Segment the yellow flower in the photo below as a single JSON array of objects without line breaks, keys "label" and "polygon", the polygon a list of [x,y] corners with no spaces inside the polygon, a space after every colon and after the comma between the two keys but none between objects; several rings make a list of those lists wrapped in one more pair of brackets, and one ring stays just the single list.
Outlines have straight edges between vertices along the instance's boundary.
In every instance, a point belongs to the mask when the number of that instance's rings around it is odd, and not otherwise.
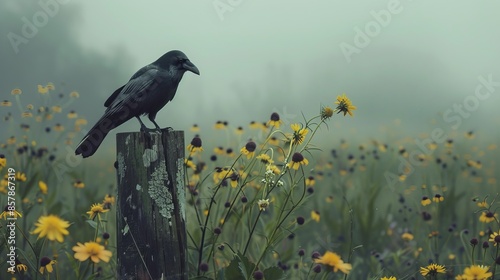
[{"label": "yellow flower", "polygon": [[232,188],[236,188],[238,184],[239,179],[239,175],[237,173],[233,173],[230,177],[230,184]]},{"label": "yellow flower", "polygon": [[267,123],[268,125],[276,128],[277,129],[279,128],[282,123],[282,119],[281,121],[279,114],[275,112],[273,112],[270,117],[270,119]]},{"label": "yellow flower", "polygon": [[226,156],[230,157],[234,157],[235,154],[234,153],[232,148],[227,148],[225,152],[226,154]]},{"label": "yellow flower", "polygon": [[234,131],[236,135],[242,135],[244,132],[244,130],[242,126],[238,126],[235,131]]},{"label": "yellow flower", "polygon": [[64,126],[59,123],[58,123],[54,126],[53,130],[59,132],[64,131]]},{"label": "yellow flower", "polygon": [[40,191],[42,194],[47,194],[48,192],[48,188],[45,182],[41,181],[38,182]]},{"label": "yellow flower", "polygon": [[58,113],[60,113],[62,110],[61,106],[57,105],[56,105],[51,108],[53,112]]},{"label": "yellow flower", "polygon": [[491,211],[485,211],[487,212],[482,212],[480,217],[479,218],[480,222],[487,223],[489,223],[495,221],[496,217],[498,217],[498,214],[490,212]]},{"label": "yellow flower", "polygon": [[79,93],[77,91],[73,91],[70,93],[70,97],[73,98],[79,98]]},{"label": "yellow flower", "polygon": [[87,125],[87,123],[88,123],[86,119],[82,118],[78,118],[80,119],[75,120],[75,126],[78,126]]},{"label": "yellow flower", "polygon": [[281,171],[277,166],[273,164],[269,164],[266,168],[266,172],[267,170],[271,170],[274,174],[278,175],[282,172]]},{"label": "yellow flower", "polygon": [[115,197],[111,196],[112,195],[107,194],[104,199],[102,203],[103,204],[103,208],[106,209],[110,209],[111,207],[115,202]]},{"label": "yellow flower", "polygon": [[425,206],[431,204],[431,200],[426,196],[423,196],[421,202],[422,206]]},{"label": "yellow flower", "polygon": [[74,111],[73,110],[71,111],[67,114],[67,116],[69,119],[73,119],[78,117],[78,114]]},{"label": "yellow flower", "polygon": [[63,242],[63,235],[68,235],[69,233],[67,229],[70,225],[69,222],[65,221],[54,215],[49,215],[47,216],[41,216],[38,221],[35,225],[36,227],[32,234],[39,234],[38,238],[42,238],[46,236],[49,240],[53,241],[56,240],[61,243]]},{"label": "yellow flower", "polygon": [[251,121],[249,125],[250,128],[253,129],[258,129],[262,127],[262,124],[259,122]]},{"label": "yellow flower", "polygon": [[326,120],[332,117],[334,110],[328,106],[324,107],[322,107],[320,112],[321,120]]},{"label": "yellow flower", "polygon": [[4,167],[6,166],[6,159],[4,155],[2,154],[0,154],[0,170]]},{"label": "yellow flower", "polygon": [[308,160],[305,158],[304,158],[302,154],[298,152],[297,152],[293,154],[292,159],[287,165],[288,168],[292,168],[293,169],[298,170],[301,165],[308,165]]},{"label": "yellow flower", "polygon": [[399,181],[404,182],[405,181],[407,176],[405,174],[401,174],[399,177]]},{"label": "yellow flower", "polygon": [[8,205],[7,205],[2,213],[0,213],[0,218],[2,218],[6,220],[8,218],[12,218],[16,219],[19,217],[23,217],[21,216],[23,215],[16,210],[12,208],[10,210]]},{"label": "yellow flower", "polygon": [[433,201],[437,203],[444,201],[444,197],[443,196],[439,194],[435,194],[434,198],[433,196]]},{"label": "yellow flower", "polygon": [[56,261],[51,259],[47,257],[42,257],[40,261],[40,267],[39,272],[42,274],[44,274],[45,270],[49,273],[51,273],[53,272],[53,268],[52,265],[56,264]]},{"label": "yellow flower", "polygon": [[107,263],[110,259],[112,255],[112,252],[105,249],[105,247],[95,242],[86,242],[83,244],[79,242],[71,250],[75,251],[74,258],[82,262],[83,262],[90,258],[93,263],[99,263],[101,260]]},{"label": "yellow flower", "polygon": [[339,271],[339,270],[345,274],[349,274],[350,270],[352,269],[352,265],[348,263],[344,263],[340,256],[333,252],[327,251],[324,255],[313,261],[316,263],[332,266],[333,267],[333,271],[335,272]]},{"label": "yellow flower", "polygon": [[203,151],[202,145],[202,141],[200,137],[194,137],[190,143],[187,147],[187,149],[190,153],[194,153]]},{"label": "yellow flower", "polygon": [[347,113],[351,116],[353,116],[352,111],[356,110],[357,109],[356,106],[353,106],[349,98],[346,97],[345,92],[342,96],[338,96],[337,99],[338,100],[334,103],[338,105],[336,109],[334,110],[338,113],[344,112],[344,117]]},{"label": "yellow flower", "polygon": [[25,182],[27,179],[26,174],[21,172],[16,172],[15,176],[15,180],[18,181]]},{"label": "yellow flower", "polygon": [[292,124],[291,127],[293,131],[292,139],[291,140],[293,145],[300,145],[304,140],[308,132],[308,129],[306,128],[302,128],[300,124]]},{"label": "yellow flower", "polygon": [[11,145],[16,143],[16,137],[14,136],[12,136],[8,138],[7,143],[7,144]]},{"label": "yellow flower", "polygon": [[55,87],[53,83],[49,82],[46,86],[47,89],[50,90],[54,90],[55,88]]},{"label": "yellow flower", "polygon": [[393,276],[389,276],[391,277],[383,277],[379,280],[397,280],[397,278]]},{"label": "yellow flower", "polygon": [[18,88],[16,88],[12,90],[11,93],[13,95],[20,95],[22,92],[22,90]]},{"label": "yellow flower", "polygon": [[228,124],[228,123],[226,120],[225,122],[221,121],[217,121],[215,125],[214,126],[215,129],[218,130],[225,129]]},{"label": "yellow flower", "polygon": [[410,241],[414,239],[414,236],[410,233],[406,232],[402,234],[401,238],[406,241]]},{"label": "yellow flower", "polygon": [[309,176],[309,177],[305,179],[305,185],[308,186],[314,186],[315,184],[315,180],[313,176]]},{"label": "yellow flower", "polygon": [[259,159],[262,163],[267,164],[273,164],[274,162],[269,155],[265,154],[261,154],[255,158]]},{"label": "yellow flower", "polygon": [[41,85],[38,85],[38,91],[41,95],[42,93],[42,95],[47,93],[49,89],[48,88]]},{"label": "yellow flower", "polygon": [[497,246],[498,243],[500,243],[500,229],[498,232],[494,232],[491,234],[490,235],[489,241],[492,242],[494,242],[494,246]]},{"label": "yellow flower", "polygon": [[273,137],[269,138],[268,142],[270,145],[277,146],[279,145],[279,141],[278,138],[275,137],[275,136],[271,136]]},{"label": "yellow flower", "polygon": [[199,132],[200,130],[199,126],[197,124],[193,124],[191,128],[189,129],[193,132]]},{"label": "yellow flower", "polygon": [[85,186],[85,184],[80,180],[76,180],[73,184],[74,187],[77,188],[84,188]]},{"label": "yellow flower", "polygon": [[246,147],[241,148],[240,152],[244,155],[246,155],[248,160],[249,159],[252,158],[255,152],[256,146],[255,142],[251,141],[250,141],[244,146]]},{"label": "yellow flower", "polygon": [[465,268],[464,273],[465,274],[461,275],[461,279],[465,279],[470,280],[468,279],[475,280],[485,280],[492,276],[492,272],[488,272],[489,268],[488,266],[478,265],[472,265],[469,267]]},{"label": "yellow flower", "polygon": [[425,276],[429,275],[436,276],[438,272],[439,273],[444,273],[446,272],[446,268],[442,265],[434,264],[429,264],[428,266],[424,267],[420,267],[420,271],[421,275],[425,277]]},{"label": "yellow flower", "polygon": [[1,102],[0,105],[1,106],[8,107],[12,106],[12,102],[8,101],[9,100],[5,100]]},{"label": "yellow flower", "polygon": [[185,160],[185,165],[189,168],[191,168],[196,171],[196,165],[191,159],[190,161],[191,157],[187,158]]},{"label": "yellow flower", "polygon": [[260,199],[257,203],[260,211],[265,211],[267,207],[268,207],[270,203],[269,199]]},{"label": "yellow flower", "polygon": [[488,208],[489,206],[489,204],[485,201],[481,201],[477,203],[477,206],[481,208]]},{"label": "yellow flower", "polygon": [[15,264],[16,268],[19,273],[23,271],[27,272],[28,267],[26,266],[28,265],[21,263],[16,257],[15,262]]},{"label": "yellow flower", "polygon": [[221,180],[223,180],[229,178],[233,175],[233,170],[227,167],[222,168],[218,167],[219,168],[216,168],[214,173],[213,176],[214,182],[217,183]]},{"label": "yellow flower", "polygon": [[103,204],[97,203],[91,206],[90,210],[86,212],[89,216],[89,219],[93,219],[98,215],[102,213],[105,213],[109,211],[109,209],[104,209]]},{"label": "yellow flower", "polygon": [[317,222],[321,221],[320,220],[320,213],[318,211],[314,210],[312,211],[311,212],[311,219]]},{"label": "yellow flower", "polygon": [[224,155],[225,151],[223,147],[221,146],[214,148],[214,150],[213,150],[216,155]]}]

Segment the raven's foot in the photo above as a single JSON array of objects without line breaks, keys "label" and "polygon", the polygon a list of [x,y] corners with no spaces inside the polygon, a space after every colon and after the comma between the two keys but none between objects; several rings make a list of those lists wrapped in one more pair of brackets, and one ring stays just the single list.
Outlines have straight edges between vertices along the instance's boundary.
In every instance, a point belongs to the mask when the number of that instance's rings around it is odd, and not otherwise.
[{"label": "raven's foot", "polygon": [[140,129],[141,132],[146,133],[150,133],[161,132],[156,128],[148,128],[144,125],[142,125]]}]

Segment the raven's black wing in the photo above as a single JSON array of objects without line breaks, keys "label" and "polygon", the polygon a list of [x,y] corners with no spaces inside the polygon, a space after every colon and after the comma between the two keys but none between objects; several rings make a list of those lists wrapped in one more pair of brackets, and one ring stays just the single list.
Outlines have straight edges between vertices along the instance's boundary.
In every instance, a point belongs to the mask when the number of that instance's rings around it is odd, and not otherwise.
[{"label": "raven's black wing", "polygon": [[[124,85],[114,91],[112,95],[105,101],[104,105],[105,107],[109,107],[127,84]],[[152,68],[155,68],[155,66],[152,66],[151,64],[144,67],[139,70],[130,78],[129,82],[135,79],[143,74]]]},{"label": "raven's black wing", "polygon": [[125,86],[124,84],[123,86],[122,86],[113,92],[113,94],[105,101],[104,105],[105,107],[109,107],[114,100],[115,100],[117,96],[122,90]]}]

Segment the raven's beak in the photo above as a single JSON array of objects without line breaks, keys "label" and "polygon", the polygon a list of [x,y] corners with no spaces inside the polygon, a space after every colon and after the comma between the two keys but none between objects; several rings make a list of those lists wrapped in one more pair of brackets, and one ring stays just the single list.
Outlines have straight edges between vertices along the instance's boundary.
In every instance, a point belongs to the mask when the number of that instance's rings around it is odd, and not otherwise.
[{"label": "raven's beak", "polygon": [[188,60],[186,60],[183,64],[183,68],[194,73],[198,75],[200,75],[200,73],[198,69],[193,63]]}]

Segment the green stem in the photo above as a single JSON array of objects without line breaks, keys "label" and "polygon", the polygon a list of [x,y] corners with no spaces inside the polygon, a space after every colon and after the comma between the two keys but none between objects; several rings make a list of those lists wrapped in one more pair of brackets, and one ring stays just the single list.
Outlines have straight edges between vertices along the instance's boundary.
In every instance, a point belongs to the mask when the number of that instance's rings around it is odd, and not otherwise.
[{"label": "green stem", "polygon": [[[221,186],[221,182],[223,181],[228,178],[227,173],[224,178],[223,177],[221,181],[216,187],[214,193],[210,199],[210,203],[208,208],[208,212],[206,217],[205,222],[202,228],[202,234],[200,242],[199,253],[198,262],[197,275],[200,276],[200,268],[199,263],[200,265],[203,259],[203,249],[205,241],[206,230],[207,230],[210,214],[212,212],[211,210],[215,202],[215,198]],[[241,158],[241,153],[236,159],[232,165],[231,164],[230,170],[233,170],[234,165],[235,165],[239,158]]]},{"label": "green stem", "polygon": [[301,179],[303,183],[303,191],[301,196],[298,202],[291,207],[284,217],[283,216],[284,210],[293,192],[293,188],[297,185],[293,184],[292,186],[289,193],[287,195],[284,203],[283,204],[283,211],[280,212],[277,220],[278,222],[269,238],[267,243],[258,260],[256,263],[254,268],[250,275],[252,275],[254,271],[255,271],[262,260],[265,254],[269,248],[271,244],[275,241],[274,237],[279,228],[281,227],[284,222],[300,203],[303,199],[305,195],[306,191],[305,182],[305,177],[304,172],[302,167],[301,169],[302,175]]}]

